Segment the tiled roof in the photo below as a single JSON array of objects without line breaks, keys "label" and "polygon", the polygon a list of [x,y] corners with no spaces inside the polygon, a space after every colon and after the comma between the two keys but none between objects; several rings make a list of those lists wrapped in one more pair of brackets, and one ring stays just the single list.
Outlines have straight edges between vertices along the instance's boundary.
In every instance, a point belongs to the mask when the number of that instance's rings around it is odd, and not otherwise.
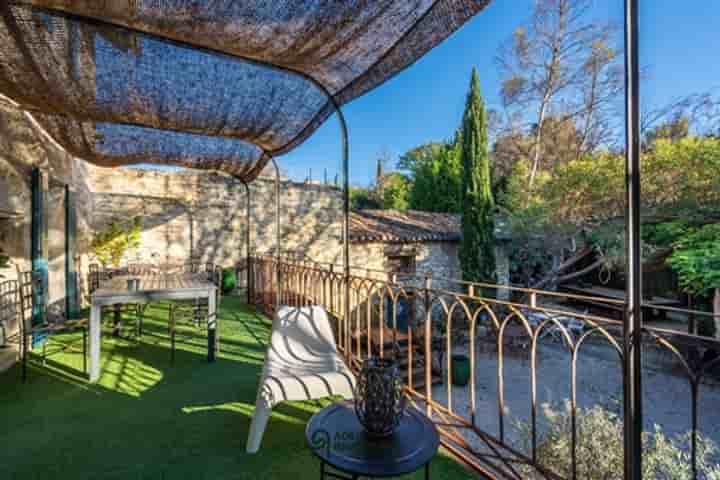
[{"label": "tiled roof", "polygon": [[435,241],[458,242],[461,237],[461,226],[460,215],[447,213],[426,212],[413,210],[402,211],[394,210],[357,210],[350,213],[349,238],[351,242],[357,243],[368,242],[388,242],[401,243]]}]

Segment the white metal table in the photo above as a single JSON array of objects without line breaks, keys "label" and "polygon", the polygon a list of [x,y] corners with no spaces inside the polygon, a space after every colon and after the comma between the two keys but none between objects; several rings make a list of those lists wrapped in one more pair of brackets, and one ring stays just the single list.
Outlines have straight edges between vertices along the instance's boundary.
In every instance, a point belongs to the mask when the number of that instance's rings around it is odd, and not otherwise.
[{"label": "white metal table", "polygon": [[[116,276],[102,283],[92,296],[89,329],[89,382],[96,382],[100,376],[101,326],[101,311],[104,306],[135,303],[140,304],[164,300],[208,299],[208,362],[214,362],[217,348],[216,286],[208,280],[206,274],[171,274],[167,274],[132,276]],[[128,282],[130,278],[137,279],[137,288],[128,289]]]}]

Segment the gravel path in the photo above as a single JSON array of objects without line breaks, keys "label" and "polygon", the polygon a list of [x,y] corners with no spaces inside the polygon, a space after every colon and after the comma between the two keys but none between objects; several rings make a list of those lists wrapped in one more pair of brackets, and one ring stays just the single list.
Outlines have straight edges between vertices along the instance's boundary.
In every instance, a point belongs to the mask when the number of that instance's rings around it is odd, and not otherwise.
[{"label": "gravel path", "polygon": [[[691,396],[689,383],[669,357],[647,352],[643,374],[644,406],[644,418],[646,430],[653,430],[654,423],[660,425],[665,433],[673,435],[687,432],[691,427]],[[584,346],[577,365],[577,385],[578,405],[585,408],[599,404],[620,414],[622,403],[622,373],[619,359],[612,349],[602,344]],[[516,426],[518,421],[529,422],[531,417],[531,388],[529,352],[505,353],[504,369],[505,425],[506,441],[529,453]],[[537,386],[538,428],[541,432],[545,424],[543,405],[550,404],[558,406],[570,398],[570,355],[559,343],[540,344],[538,351]],[[476,424],[484,431],[497,436],[499,427],[497,354],[494,348],[483,342],[478,342],[476,353]],[[720,384],[711,381],[701,385],[698,404],[700,432],[720,445]],[[470,419],[470,387],[452,387],[452,405],[455,412]],[[433,387],[433,399],[447,406],[447,385]],[[482,443],[473,434],[464,436],[478,448],[483,448]],[[453,353],[468,353],[468,348],[457,347]]]}]

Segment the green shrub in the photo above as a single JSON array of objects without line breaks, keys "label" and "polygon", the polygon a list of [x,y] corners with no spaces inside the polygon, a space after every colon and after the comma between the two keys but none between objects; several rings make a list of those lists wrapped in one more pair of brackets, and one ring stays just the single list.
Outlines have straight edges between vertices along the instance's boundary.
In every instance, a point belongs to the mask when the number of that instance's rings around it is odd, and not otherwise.
[{"label": "green shrub", "polygon": [[720,223],[706,225],[698,229],[690,230],[673,244],[674,251],[667,261],[673,270],[677,272],[682,289],[688,293],[698,296],[711,296],[713,291],[720,288]]},{"label": "green shrub", "polygon": [[[617,415],[598,405],[588,409],[578,408],[576,417],[577,425],[577,478],[588,480],[623,479],[623,424]],[[670,438],[664,434],[660,426],[655,425],[654,431],[643,433],[643,480],[692,480],[690,448],[691,432]],[[549,405],[543,406],[548,425],[547,431],[538,434],[537,457],[542,466],[565,478],[570,478],[572,457],[572,432],[570,403],[566,402],[563,408],[555,410]],[[697,454],[699,478],[710,480],[720,480],[720,466],[717,462],[718,449],[712,441],[698,434],[698,449]],[[530,449],[530,425],[520,422],[518,426],[524,434],[525,448]],[[530,466],[524,472],[528,478],[541,478]]]},{"label": "green shrub", "polygon": [[115,222],[109,225],[106,229],[96,233],[92,239],[90,247],[93,254],[97,260],[105,267],[109,265],[118,267],[125,254],[131,250],[136,249],[140,246],[142,226],[141,219],[136,216],[128,227]]}]

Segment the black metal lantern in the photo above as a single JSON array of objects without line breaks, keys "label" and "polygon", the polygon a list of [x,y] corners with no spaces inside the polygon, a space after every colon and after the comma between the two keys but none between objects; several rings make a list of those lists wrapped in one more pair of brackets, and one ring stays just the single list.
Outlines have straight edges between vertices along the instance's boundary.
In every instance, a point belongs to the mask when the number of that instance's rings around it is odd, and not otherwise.
[{"label": "black metal lantern", "polygon": [[403,383],[396,360],[372,357],[364,361],[361,371],[357,379],[354,396],[355,412],[360,422],[368,435],[376,437],[385,437],[391,435],[400,423],[406,407],[406,401],[403,391]]}]

